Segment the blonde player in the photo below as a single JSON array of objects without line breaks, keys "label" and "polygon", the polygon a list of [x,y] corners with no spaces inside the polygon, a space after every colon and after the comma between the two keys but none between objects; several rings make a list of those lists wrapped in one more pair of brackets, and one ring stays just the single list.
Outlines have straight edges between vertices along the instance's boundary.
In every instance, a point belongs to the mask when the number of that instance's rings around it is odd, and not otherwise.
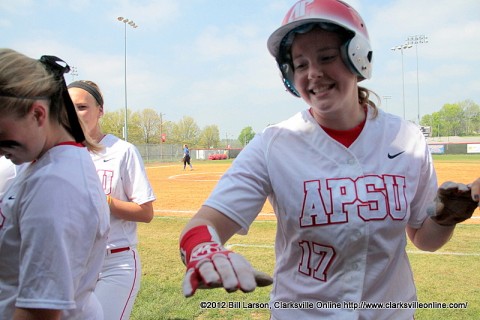
[{"label": "blonde player", "polygon": [[103,97],[97,85],[91,81],[76,81],[68,85],[69,91],[76,108],[78,115],[84,122],[91,137],[97,142],[105,146],[105,150],[97,154],[91,154],[93,160],[109,203],[111,215],[111,228],[107,245],[105,263],[96,286],[95,291],[103,307],[106,320],[129,319],[132,308],[140,287],[141,275],[141,264],[137,249],[137,222],[150,222],[153,217],[153,202],[155,198],[153,191],[147,177],[141,156],[136,148],[131,144],[122,140],[111,134],[104,134],[100,127],[99,120],[103,115]]},{"label": "blonde player", "polygon": [[103,311],[93,291],[104,260],[109,223],[108,206],[86,146],[92,150],[99,150],[99,146],[93,143],[84,135],[62,75],[70,69],[62,60],[52,56],[44,56],[37,61],[10,49],[0,49],[0,153],[15,164],[30,163],[15,179],[4,195],[0,208],[0,318],[5,319],[99,319],[103,319]]},{"label": "blonde player", "polygon": [[[441,203],[446,195],[454,197],[459,190],[464,196],[465,208],[447,204],[430,219],[427,214],[437,193],[437,181],[428,147],[422,134],[415,125],[379,110],[369,98],[370,91],[358,85],[359,81],[371,77],[372,52],[366,26],[359,14],[348,4],[335,0],[301,0],[287,12],[282,24],[268,39],[268,49],[276,59],[287,90],[306,101],[307,108],[281,123],[269,127],[254,138],[240,154],[196,215],[187,225],[181,235],[180,246],[183,260],[187,267],[182,289],[186,297],[193,295],[197,288],[222,286],[228,291],[252,291],[259,284],[255,270],[243,257],[226,249],[223,245],[235,232],[246,233],[268,197],[277,216],[277,232],[275,244],[276,261],[271,294],[271,319],[413,319],[414,310],[410,308],[362,308],[362,303],[412,302],[416,300],[416,291],[405,247],[407,234],[415,246],[422,250],[435,251],[449,240],[458,220],[450,219],[458,210],[471,214],[476,207],[467,185],[451,184],[441,188],[438,195]],[[332,302],[335,307],[322,308],[321,302]]]}]

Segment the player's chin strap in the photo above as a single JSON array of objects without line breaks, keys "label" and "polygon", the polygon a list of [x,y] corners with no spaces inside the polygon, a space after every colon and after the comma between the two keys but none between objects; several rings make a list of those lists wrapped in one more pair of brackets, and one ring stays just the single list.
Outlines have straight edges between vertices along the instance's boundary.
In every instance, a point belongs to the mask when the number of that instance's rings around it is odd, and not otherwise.
[{"label": "player's chin strap", "polygon": [[[68,91],[65,80],[63,75],[69,72],[70,68],[66,62],[56,56],[52,56],[44,55],[39,60],[46,68],[49,71],[55,76],[58,81],[60,81],[61,87],[59,92],[62,99],[65,105],[66,110],[68,118],[68,122],[69,126],[64,124],[65,129],[73,136],[76,142],[83,143],[86,139],[82,128],[79,121],[75,108]],[[60,113],[60,110],[57,111]]]}]

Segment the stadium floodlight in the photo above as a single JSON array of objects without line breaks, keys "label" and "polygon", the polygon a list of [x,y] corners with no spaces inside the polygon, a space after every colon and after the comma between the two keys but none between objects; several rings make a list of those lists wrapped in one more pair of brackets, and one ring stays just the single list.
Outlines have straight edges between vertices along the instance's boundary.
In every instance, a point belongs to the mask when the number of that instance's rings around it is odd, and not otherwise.
[{"label": "stadium floodlight", "polygon": [[137,28],[138,26],[133,21],[123,17],[118,17],[117,20],[123,23],[124,23],[124,60],[124,92],[125,106],[124,129],[124,137],[125,141],[128,141],[128,115],[127,92],[127,24],[131,26],[133,28]]},{"label": "stadium floodlight", "polygon": [[418,44],[424,44],[428,43],[428,37],[424,35],[416,35],[412,36],[409,36],[406,41],[406,44],[411,45],[415,45],[416,52],[416,56],[417,78],[417,124],[420,125],[420,107],[419,78],[419,73],[418,52]]},{"label": "stadium floodlight", "polygon": [[389,101],[392,97],[393,96],[386,95],[381,97],[385,100],[385,111],[388,112],[388,99]]},{"label": "stadium floodlight", "polygon": [[410,44],[405,43],[394,47],[390,49],[393,51],[395,51],[400,50],[401,54],[402,68],[402,83],[403,89],[402,93],[403,97],[403,116],[404,120],[406,118],[405,109],[405,89],[404,70],[404,65],[403,52],[404,50],[412,47],[412,45]]}]

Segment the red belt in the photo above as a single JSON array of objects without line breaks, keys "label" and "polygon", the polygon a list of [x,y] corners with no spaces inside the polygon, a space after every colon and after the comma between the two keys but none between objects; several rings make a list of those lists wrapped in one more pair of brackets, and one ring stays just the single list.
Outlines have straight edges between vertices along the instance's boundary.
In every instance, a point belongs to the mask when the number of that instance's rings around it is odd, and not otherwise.
[{"label": "red belt", "polygon": [[127,251],[131,250],[130,249],[130,247],[123,247],[121,248],[116,248],[107,250],[108,253],[111,254]]}]

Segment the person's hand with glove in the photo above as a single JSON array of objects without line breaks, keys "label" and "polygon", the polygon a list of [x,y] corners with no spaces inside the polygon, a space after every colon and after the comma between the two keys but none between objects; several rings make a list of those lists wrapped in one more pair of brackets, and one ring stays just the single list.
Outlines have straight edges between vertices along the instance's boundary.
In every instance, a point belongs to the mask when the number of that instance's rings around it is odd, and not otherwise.
[{"label": "person's hand with glove", "polygon": [[180,249],[182,260],[187,268],[186,274],[182,286],[184,297],[191,297],[199,287],[201,289],[223,287],[228,292],[233,292],[239,289],[245,292],[251,292],[258,286],[266,286],[272,284],[273,280],[270,276],[253,268],[247,260],[242,256],[227,249],[222,245],[218,235],[213,227],[205,225],[190,228],[182,237],[180,243]]},{"label": "person's hand with glove", "polygon": [[477,179],[474,183],[467,185],[461,183],[457,183],[449,181],[445,182],[439,187],[435,201],[436,206],[432,213],[431,218],[433,220],[438,224],[444,226],[453,226],[470,218],[479,204],[480,183],[480,179]]}]

